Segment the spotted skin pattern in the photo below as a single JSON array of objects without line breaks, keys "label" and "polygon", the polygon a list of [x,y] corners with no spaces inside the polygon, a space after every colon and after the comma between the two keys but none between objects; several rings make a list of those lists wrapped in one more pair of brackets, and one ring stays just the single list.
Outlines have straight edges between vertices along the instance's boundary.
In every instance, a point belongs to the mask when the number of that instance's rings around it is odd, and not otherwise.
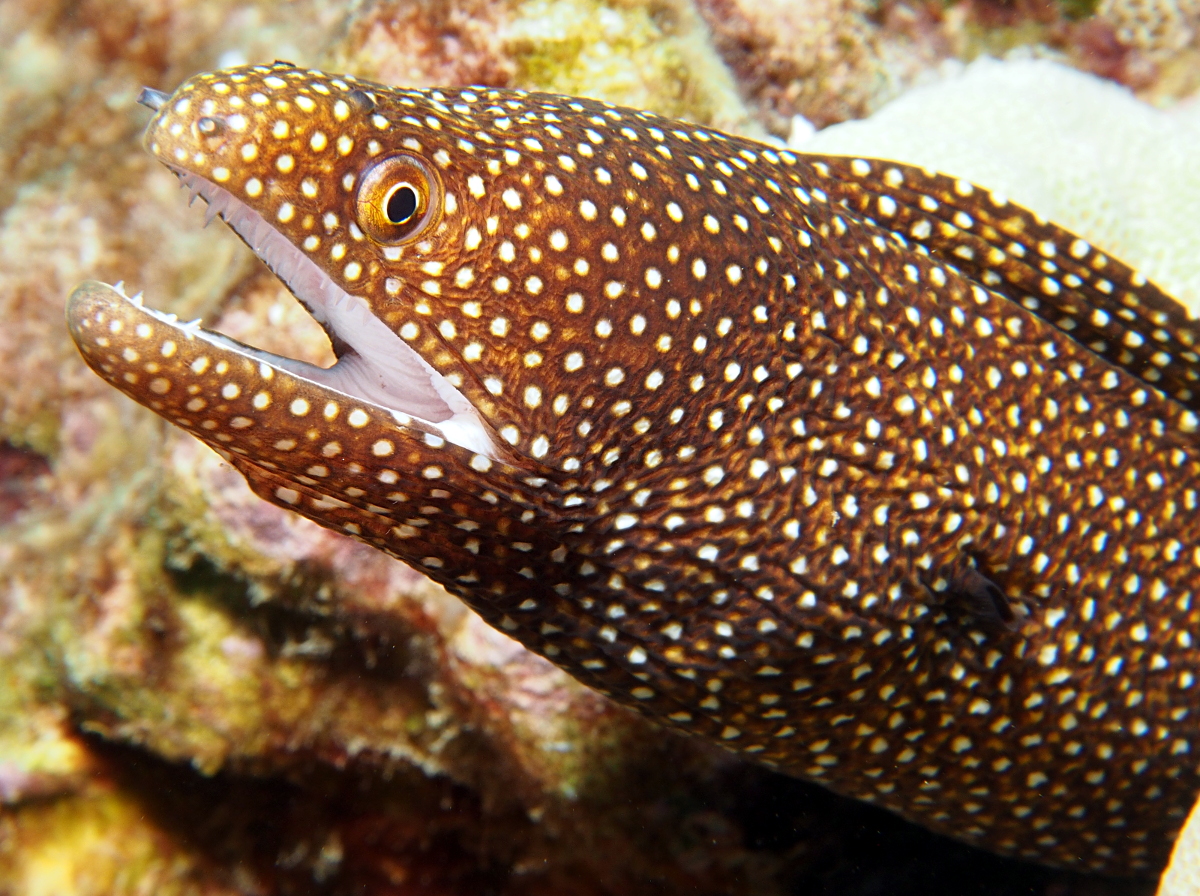
[{"label": "spotted skin pattern", "polygon": [[[71,331],[88,363],[107,381],[221,452],[263,498],[386,551],[435,578],[495,625],[592,687],[668,725],[990,850],[1081,870],[1142,874],[1160,867],[1197,789],[1193,583],[1199,566],[1195,326],[1175,301],[1081,239],[970,184],[891,162],[799,155],[643,112],[575,98],[497,89],[402,90],[278,63],[198,75],[164,101],[145,142],[163,163],[220,185],[261,216],[455,386],[489,426],[495,450],[461,448],[430,425],[314,383],[92,282],[78,288],[67,309]],[[431,188],[428,220],[393,246],[376,241],[354,195],[374,163],[399,150],[423,160]]]}]

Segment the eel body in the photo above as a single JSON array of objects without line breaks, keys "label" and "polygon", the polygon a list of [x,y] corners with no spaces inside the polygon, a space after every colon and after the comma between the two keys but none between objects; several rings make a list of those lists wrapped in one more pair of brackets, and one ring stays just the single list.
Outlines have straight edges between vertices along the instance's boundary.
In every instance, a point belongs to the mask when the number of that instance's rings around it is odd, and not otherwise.
[{"label": "eel body", "polygon": [[328,370],[277,357],[153,310],[115,288],[86,282],[69,299],[68,325],[87,363],[114,386],[218,450],[263,498],[385,551],[432,576],[495,625],[595,689],[673,727],[996,852],[1114,874],[1158,869],[1200,785],[1193,586],[1200,566],[1196,326],[1177,302],[1087,242],[969,183],[888,161],[806,156],[595,100],[495,89],[404,90],[279,63],[197,75],[169,96],[151,91],[146,147],[241,235],[326,328],[339,361]]}]

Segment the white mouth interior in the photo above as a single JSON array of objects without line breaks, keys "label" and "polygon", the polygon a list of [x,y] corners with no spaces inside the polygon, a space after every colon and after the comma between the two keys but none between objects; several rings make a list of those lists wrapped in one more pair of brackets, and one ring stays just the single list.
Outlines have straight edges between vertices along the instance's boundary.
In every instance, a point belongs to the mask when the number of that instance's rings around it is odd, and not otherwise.
[{"label": "white mouth interior", "polygon": [[327,388],[384,407],[406,424],[415,419],[456,445],[495,458],[496,451],[485,424],[464,396],[377,317],[362,298],[348,294],[262,217],[219,186],[193,173],[177,172],[185,187],[208,202],[207,221],[219,214],[307,308],[312,315],[349,347],[332,367],[324,368],[243,345],[209,330],[194,329],[194,335],[246,355]]}]

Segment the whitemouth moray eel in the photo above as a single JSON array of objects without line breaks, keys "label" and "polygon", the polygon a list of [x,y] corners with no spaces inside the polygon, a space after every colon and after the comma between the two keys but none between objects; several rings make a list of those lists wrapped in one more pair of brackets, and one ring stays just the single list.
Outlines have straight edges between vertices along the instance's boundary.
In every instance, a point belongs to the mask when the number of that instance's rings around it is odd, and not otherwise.
[{"label": "whitemouth moray eel", "polygon": [[278,63],[198,75],[169,97],[153,92],[146,146],[239,233],[326,328],[339,359],[328,371],[274,356],[152,310],[97,282],[76,289],[66,314],[86,362],[111,384],[220,451],[263,498],[380,548],[443,583],[489,621],[592,687],[666,724],[992,850],[1065,866],[1124,874],[1157,869],[1200,784],[1200,713],[1194,713],[1200,552],[1197,328],[1180,305],[1128,268],[1069,233],[972,185],[891,162],[800,155],[634,110],[568,97],[494,89],[403,90]]}]

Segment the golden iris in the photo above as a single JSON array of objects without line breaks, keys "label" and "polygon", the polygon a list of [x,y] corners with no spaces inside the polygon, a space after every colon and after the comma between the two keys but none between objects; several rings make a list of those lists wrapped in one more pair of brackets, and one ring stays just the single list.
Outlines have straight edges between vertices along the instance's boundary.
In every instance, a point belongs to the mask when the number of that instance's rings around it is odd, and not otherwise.
[{"label": "golden iris", "polygon": [[360,229],[372,239],[380,243],[393,244],[411,240],[427,230],[440,207],[440,185],[433,170],[420,158],[409,154],[396,154],[379,159],[361,177],[356,197],[356,210]]}]

